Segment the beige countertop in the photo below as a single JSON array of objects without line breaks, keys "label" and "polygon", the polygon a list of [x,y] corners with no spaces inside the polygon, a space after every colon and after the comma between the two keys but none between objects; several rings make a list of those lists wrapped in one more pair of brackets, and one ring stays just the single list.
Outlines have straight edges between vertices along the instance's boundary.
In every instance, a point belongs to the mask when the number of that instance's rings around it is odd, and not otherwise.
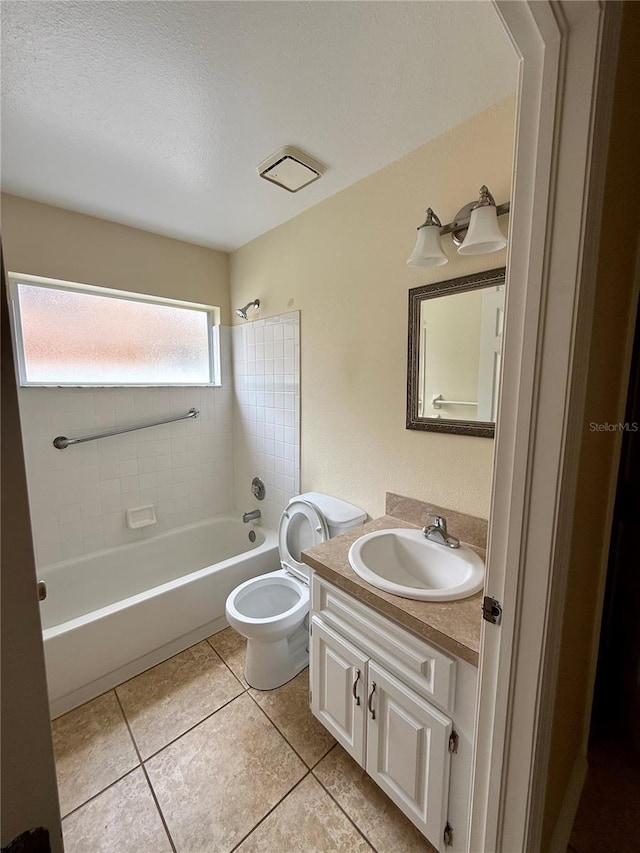
[{"label": "beige countertop", "polygon": [[347,554],[352,543],[361,536],[373,531],[392,528],[411,528],[416,526],[392,516],[386,515],[303,552],[302,560],[324,578],[402,625],[428,641],[476,666],[478,661],[481,625],[482,593],[456,601],[431,602],[406,599],[375,588],[359,577],[350,566]]}]

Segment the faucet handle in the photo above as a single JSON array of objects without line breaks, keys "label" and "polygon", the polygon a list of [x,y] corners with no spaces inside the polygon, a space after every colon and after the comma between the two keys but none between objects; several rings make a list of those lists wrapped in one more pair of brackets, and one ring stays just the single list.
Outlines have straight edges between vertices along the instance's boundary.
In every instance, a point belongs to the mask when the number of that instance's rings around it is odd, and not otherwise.
[{"label": "faucet handle", "polygon": [[426,525],[422,528],[422,531],[426,536],[437,531],[442,531],[446,536],[446,519],[443,517],[437,515],[433,517],[433,523]]},{"label": "faucet handle", "polygon": [[458,548],[460,543],[457,538],[448,534],[446,518],[442,516],[436,515],[432,524],[424,528],[422,532],[427,538],[452,548]]},{"label": "faucet handle", "polygon": [[428,530],[432,532],[439,531],[445,539],[448,535],[447,526],[447,522],[445,517],[436,514],[433,518],[433,523],[426,528]]}]

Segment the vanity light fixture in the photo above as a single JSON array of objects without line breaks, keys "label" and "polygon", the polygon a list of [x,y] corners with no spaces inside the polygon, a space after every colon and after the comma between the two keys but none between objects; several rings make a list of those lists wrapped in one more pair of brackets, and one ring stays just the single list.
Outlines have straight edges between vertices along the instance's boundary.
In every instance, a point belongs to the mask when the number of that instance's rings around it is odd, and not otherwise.
[{"label": "vanity light fixture", "polygon": [[[458,248],[458,253],[462,255],[474,255],[490,253],[501,250],[508,244],[496,220],[498,215],[495,200],[485,184],[480,188],[480,197],[471,210],[468,228],[462,242]],[[456,243],[456,233],[453,231],[453,238]]]},{"label": "vanity light fixture", "polygon": [[406,264],[412,266],[423,266],[428,267],[446,264],[448,259],[442,248],[440,236],[442,227],[441,221],[431,208],[427,208],[425,222],[419,227],[415,247]]},{"label": "vanity light fixture", "polygon": [[458,253],[464,255],[477,255],[498,251],[506,246],[507,241],[498,224],[497,218],[510,211],[510,201],[497,206],[493,197],[485,184],[480,188],[479,199],[469,203],[462,208],[451,223],[443,225],[432,209],[428,208],[425,221],[418,229],[418,235],[414,249],[407,261],[407,265],[419,267],[439,266],[449,261],[443,250],[440,236],[451,233],[454,244],[458,246]]}]

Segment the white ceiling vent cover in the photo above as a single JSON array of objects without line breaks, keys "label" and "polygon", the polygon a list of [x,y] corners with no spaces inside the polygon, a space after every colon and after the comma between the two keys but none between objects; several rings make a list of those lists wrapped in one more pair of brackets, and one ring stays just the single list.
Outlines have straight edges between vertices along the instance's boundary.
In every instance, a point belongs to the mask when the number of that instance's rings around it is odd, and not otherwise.
[{"label": "white ceiling vent cover", "polygon": [[319,163],[303,152],[291,146],[285,146],[261,163],[258,167],[259,176],[293,193],[298,191],[321,177],[324,168]]}]

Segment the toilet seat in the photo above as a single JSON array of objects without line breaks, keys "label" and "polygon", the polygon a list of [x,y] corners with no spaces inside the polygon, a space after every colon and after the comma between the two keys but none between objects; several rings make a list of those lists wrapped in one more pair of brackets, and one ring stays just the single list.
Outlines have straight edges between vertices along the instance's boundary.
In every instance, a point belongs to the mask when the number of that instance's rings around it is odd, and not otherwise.
[{"label": "toilet seat", "polygon": [[309,583],[310,568],[299,560],[302,551],[324,542],[330,537],[326,521],[321,511],[310,501],[302,499],[295,499],[290,502],[281,517],[278,532],[280,560],[282,568],[290,572],[305,582]]},{"label": "toilet seat", "polygon": [[227,598],[225,610],[227,619],[230,625],[242,633],[249,630],[252,638],[276,640],[287,635],[293,626],[301,622],[309,607],[309,588],[285,571],[281,569],[276,571],[247,580],[238,586]]}]

